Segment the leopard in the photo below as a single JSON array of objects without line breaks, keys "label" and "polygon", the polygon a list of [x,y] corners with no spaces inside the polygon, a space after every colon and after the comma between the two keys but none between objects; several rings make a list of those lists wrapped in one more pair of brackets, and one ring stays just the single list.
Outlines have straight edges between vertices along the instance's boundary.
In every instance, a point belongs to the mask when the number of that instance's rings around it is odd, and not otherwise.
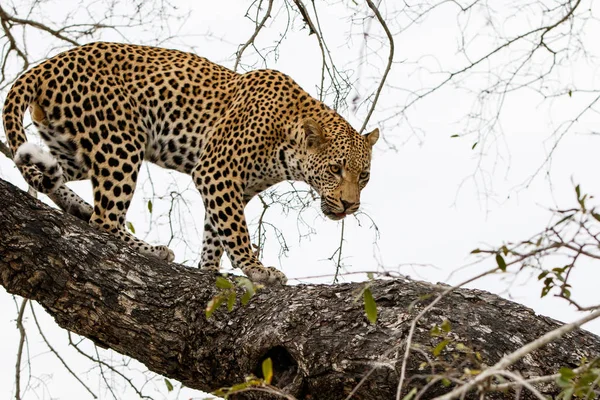
[{"label": "leopard", "polygon": [[[36,190],[47,195],[62,210],[88,222],[91,226],[114,235],[141,253],[172,262],[175,254],[166,245],[149,245],[127,230],[126,218],[143,160],[190,176],[201,196],[205,211],[199,268],[218,272],[222,256],[226,253],[233,267],[238,268],[252,281],[265,285],[286,285],[286,274],[273,267],[265,267],[254,252],[244,212],[246,205],[257,194],[282,181],[306,182],[320,196],[320,210],[330,220],[341,220],[359,209],[361,191],[369,181],[373,147],[379,138],[379,128],[361,135],[337,112],[309,94],[287,75],[274,69],[259,69],[239,73],[189,52],[135,44],[95,42],[69,49],[46,60],[22,74],[7,93],[3,109],[3,125],[16,165],[28,184]],[[90,179],[93,192],[93,205],[88,203],[65,184]],[[45,146],[28,141],[24,125],[26,109]]]}]

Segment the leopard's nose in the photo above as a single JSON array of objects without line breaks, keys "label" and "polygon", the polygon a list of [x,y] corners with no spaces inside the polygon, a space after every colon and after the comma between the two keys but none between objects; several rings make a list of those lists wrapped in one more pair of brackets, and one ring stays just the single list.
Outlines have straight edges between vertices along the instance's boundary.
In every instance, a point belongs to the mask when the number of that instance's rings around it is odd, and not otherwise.
[{"label": "leopard's nose", "polygon": [[347,201],[345,200],[341,200],[341,202],[344,208],[344,211],[346,211],[350,209],[356,205],[356,202]]}]

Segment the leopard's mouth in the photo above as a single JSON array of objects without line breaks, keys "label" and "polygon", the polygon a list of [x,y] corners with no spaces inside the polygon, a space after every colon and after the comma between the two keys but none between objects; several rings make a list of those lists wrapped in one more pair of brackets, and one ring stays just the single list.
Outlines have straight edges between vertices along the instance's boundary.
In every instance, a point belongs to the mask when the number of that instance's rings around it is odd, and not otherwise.
[{"label": "leopard's mouth", "polygon": [[329,219],[337,221],[338,220],[340,220],[346,217],[348,215],[345,213],[334,213],[330,212],[328,213],[324,213]]},{"label": "leopard's mouth", "polygon": [[344,218],[348,215],[346,212],[333,212],[329,207],[323,200],[321,203],[321,209],[324,215],[330,219],[336,221],[340,220]]}]

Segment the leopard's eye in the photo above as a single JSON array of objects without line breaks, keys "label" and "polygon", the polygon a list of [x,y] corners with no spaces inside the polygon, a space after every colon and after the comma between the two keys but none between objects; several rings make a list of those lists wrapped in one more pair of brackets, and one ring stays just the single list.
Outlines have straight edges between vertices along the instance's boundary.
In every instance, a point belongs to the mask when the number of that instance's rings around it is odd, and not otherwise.
[{"label": "leopard's eye", "polygon": [[329,167],[330,171],[334,174],[340,174],[341,170],[341,167],[339,165],[335,164],[331,164]]},{"label": "leopard's eye", "polygon": [[365,171],[360,174],[360,179],[363,180],[369,178],[370,174],[369,171]]}]

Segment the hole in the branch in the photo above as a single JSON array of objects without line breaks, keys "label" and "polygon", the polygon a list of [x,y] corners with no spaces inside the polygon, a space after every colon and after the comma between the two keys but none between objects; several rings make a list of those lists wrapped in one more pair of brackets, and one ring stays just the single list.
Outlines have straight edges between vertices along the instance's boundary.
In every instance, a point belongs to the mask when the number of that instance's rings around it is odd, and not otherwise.
[{"label": "hole in the branch", "polygon": [[297,372],[297,363],[288,351],[282,346],[275,346],[267,351],[267,353],[263,355],[255,369],[254,373],[257,377],[264,378],[262,370],[262,362],[268,358],[272,359],[273,373],[271,384],[280,388],[284,388],[293,382]]}]

